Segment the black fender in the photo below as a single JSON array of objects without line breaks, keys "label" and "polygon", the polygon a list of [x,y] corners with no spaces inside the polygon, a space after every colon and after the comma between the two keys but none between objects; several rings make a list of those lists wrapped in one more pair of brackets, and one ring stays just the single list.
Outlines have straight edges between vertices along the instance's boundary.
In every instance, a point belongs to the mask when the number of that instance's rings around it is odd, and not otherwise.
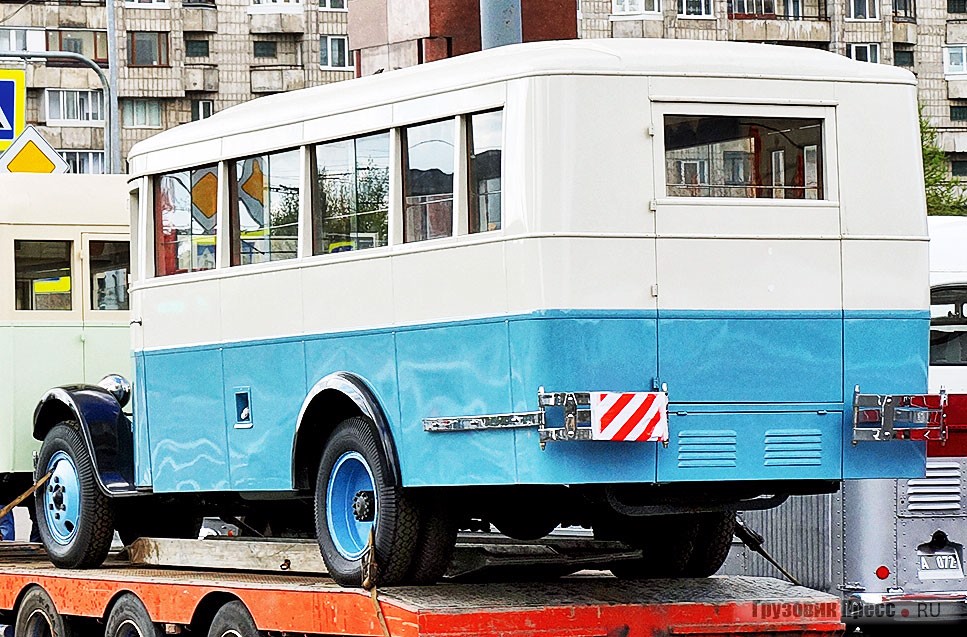
[{"label": "black fender", "polygon": [[100,488],[107,496],[132,494],[136,491],[134,480],[133,435],[131,421],[124,413],[121,406],[112,394],[101,387],[93,385],[71,385],[49,389],[35,408],[33,422],[33,438],[42,441],[53,427],[61,422],[72,421],[76,422],[94,465]]},{"label": "black fender", "polygon": [[351,373],[345,372],[336,372],[321,379],[312,387],[304,400],[299,413],[292,447],[292,475],[297,477],[297,451],[300,432],[308,411],[316,398],[324,392],[334,392],[340,394],[353,403],[362,415],[373,422],[378,434],[389,469],[389,476],[392,481],[392,486],[402,485],[402,480],[399,462],[391,429],[384,412],[375,394],[363,379]]}]

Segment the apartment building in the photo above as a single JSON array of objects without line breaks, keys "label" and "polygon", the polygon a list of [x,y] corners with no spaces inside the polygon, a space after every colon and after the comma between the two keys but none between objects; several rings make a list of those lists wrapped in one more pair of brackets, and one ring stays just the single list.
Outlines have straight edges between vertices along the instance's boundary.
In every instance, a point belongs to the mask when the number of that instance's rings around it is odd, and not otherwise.
[{"label": "apartment building", "polygon": [[967,0],[578,0],[578,23],[581,37],[658,37],[747,41],[820,48],[871,63],[893,64],[907,68],[917,75],[920,99],[924,112],[940,132],[942,146],[950,158],[952,174],[967,177]]},{"label": "apartment building", "polygon": [[[347,0],[118,0],[113,3],[113,33],[109,32],[109,12],[104,0],[0,0],[0,51],[68,51],[82,54],[96,61],[114,81],[118,100],[119,147],[123,158],[134,143],[161,130],[206,117],[219,110],[263,95],[352,78],[354,69],[347,36]],[[70,61],[0,59],[0,67],[26,68],[27,122],[36,126],[47,140],[62,153],[75,172],[103,172],[108,162],[104,155],[104,120],[108,110],[97,74]]]}]

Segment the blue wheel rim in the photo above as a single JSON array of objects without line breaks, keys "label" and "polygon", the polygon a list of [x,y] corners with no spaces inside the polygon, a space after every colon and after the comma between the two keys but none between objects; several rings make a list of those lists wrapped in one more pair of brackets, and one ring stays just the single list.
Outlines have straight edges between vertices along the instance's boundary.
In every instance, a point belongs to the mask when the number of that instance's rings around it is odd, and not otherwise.
[{"label": "blue wheel rim", "polygon": [[46,468],[52,475],[44,487],[43,507],[47,526],[54,541],[61,545],[68,545],[76,534],[81,507],[80,479],[73,459],[63,451],[58,451],[53,454]]},{"label": "blue wheel rim", "polygon": [[378,520],[378,497],[374,497],[374,513],[372,521],[358,521],[355,517],[353,509],[353,500],[357,493],[364,491],[375,492],[375,482],[369,465],[360,453],[354,451],[341,454],[331,471],[327,487],[326,512],[328,531],[336,549],[344,559],[353,560],[360,558],[366,550],[370,531]]}]

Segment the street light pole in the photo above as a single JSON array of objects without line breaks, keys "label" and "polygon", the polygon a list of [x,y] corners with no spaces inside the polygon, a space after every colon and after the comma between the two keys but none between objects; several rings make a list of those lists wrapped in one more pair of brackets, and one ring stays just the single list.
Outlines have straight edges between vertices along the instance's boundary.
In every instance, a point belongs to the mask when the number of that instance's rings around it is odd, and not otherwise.
[{"label": "street light pole", "polygon": [[79,62],[87,66],[96,72],[102,84],[104,93],[104,112],[105,116],[104,137],[104,145],[105,163],[108,167],[108,173],[119,173],[119,160],[113,155],[112,135],[116,123],[113,117],[113,112],[110,106],[113,102],[113,94],[110,83],[99,65],[89,58],[78,53],[58,51],[0,51],[0,58],[18,58],[28,61],[35,58],[48,59],[67,59]]}]

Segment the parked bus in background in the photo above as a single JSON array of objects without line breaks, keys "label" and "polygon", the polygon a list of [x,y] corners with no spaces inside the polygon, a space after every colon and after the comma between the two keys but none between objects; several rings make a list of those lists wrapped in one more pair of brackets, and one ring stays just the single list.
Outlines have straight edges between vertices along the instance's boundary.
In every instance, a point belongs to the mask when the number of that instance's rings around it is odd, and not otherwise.
[{"label": "parked bus in background", "polygon": [[127,373],[130,369],[127,281],[129,270],[129,210],[127,186],[124,176],[0,174],[3,202],[0,206],[0,506],[7,504],[32,484],[33,454],[40,446],[32,435],[33,414],[38,395],[53,385],[72,382],[94,383],[109,373]]},{"label": "parked bus in background", "polygon": [[[515,45],[333,85],[261,98],[140,142],[130,154],[136,251],[131,291],[135,366],[133,425],[123,416],[126,388],[55,388],[37,406],[34,435],[43,441],[37,473],[52,472],[64,489],[41,492],[43,542],[56,565],[94,567],[106,556],[112,517],[135,518],[149,536],[168,520],[207,508],[266,517],[270,528],[316,535],[330,575],[342,585],[433,582],[447,566],[460,523],[489,522],[511,538],[539,539],[561,524],[582,524],[642,551],[640,558],[609,565],[621,577],[709,575],[726,559],[736,509],[773,507],[791,495],[833,492],[843,479],[922,475],[926,445],[909,437],[939,428],[937,412],[911,407],[908,395],[927,391],[927,240],[914,77],[900,68],[859,63],[822,51],[724,42],[609,40]],[[115,448],[88,445],[85,427],[114,433]],[[875,170],[865,154],[870,138],[879,140]],[[866,405],[854,421],[854,400]]]},{"label": "parked bus in background", "polygon": [[[816,589],[840,594],[844,600],[844,622],[867,626],[865,633],[899,622],[967,621],[967,580],[964,569],[964,546],[967,542],[967,403],[963,400],[967,391],[967,218],[955,217],[929,217],[931,305],[929,391],[949,393],[947,441],[929,443],[925,476],[907,480],[847,481],[839,494],[801,498],[769,511],[743,513],[743,520],[766,536],[765,547],[802,583]],[[737,542],[721,573],[778,576],[778,572],[761,558]]]}]

